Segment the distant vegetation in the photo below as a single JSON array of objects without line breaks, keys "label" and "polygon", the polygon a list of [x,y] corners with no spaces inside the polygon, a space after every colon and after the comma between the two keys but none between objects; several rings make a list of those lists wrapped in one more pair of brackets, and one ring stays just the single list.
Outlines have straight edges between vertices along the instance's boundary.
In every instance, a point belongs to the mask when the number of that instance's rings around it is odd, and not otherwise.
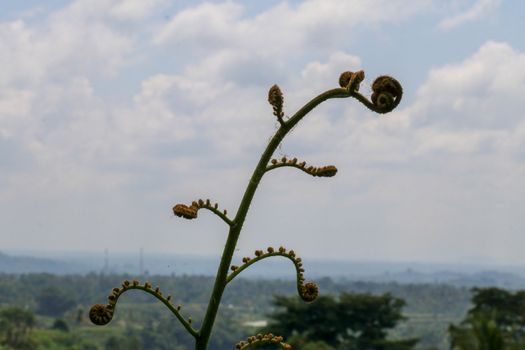
[{"label": "distant vegetation", "polygon": [[496,288],[490,288],[480,289],[478,288],[473,290],[474,294],[472,298],[473,306],[459,325],[450,325],[451,350],[516,350],[525,349],[525,291],[519,291],[514,293],[504,290]]},{"label": "distant vegetation", "polygon": [[[326,276],[337,280],[368,281],[384,283],[395,282],[406,284],[448,284],[460,287],[486,287],[495,286],[507,289],[525,289],[524,269],[517,266],[500,267],[496,270],[487,270],[487,266],[427,263],[343,261],[315,260],[308,266],[309,276],[315,279]],[[96,273],[115,274],[136,274],[140,272],[139,254],[114,254],[108,256],[109,265],[105,266],[105,255],[93,253],[58,254],[56,259],[38,258],[31,256],[10,255],[0,252],[0,271],[13,274],[30,273],[47,273],[63,275]],[[161,275],[182,274],[214,276],[217,268],[217,257],[210,257],[168,254],[151,254],[144,255],[146,269],[152,274]],[[288,269],[288,261],[268,260],[250,271],[246,271],[244,278],[279,278],[290,279],[294,274]]]},{"label": "distant vegetation", "polygon": [[301,303],[297,297],[277,297],[273,304],[280,309],[271,315],[271,324],[267,327],[281,334],[291,335],[289,342],[296,349],[367,349],[390,350],[412,350],[419,340],[415,338],[401,339],[387,339],[390,331],[403,320],[402,309],[405,303],[402,299],[393,297],[387,293],[380,295],[374,295],[362,293],[343,293],[337,297],[329,296],[320,296],[315,303],[309,304]]},{"label": "distant vegetation", "polygon": [[[103,297],[115,280],[133,279],[138,276],[96,274],[59,276],[48,274],[0,274],[0,310],[9,310],[14,307],[33,316],[34,320],[24,326],[30,330],[19,333],[27,337],[29,349],[47,350],[74,349],[132,349],[162,350],[173,349],[192,349],[192,341],[163,309],[155,299],[148,295],[131,292],[122,298],[122,305],[116,313],[114,322],[109,327],[99,328],[88,323],[87,314],[92,300]],[[409,284],[335,281],[329,278],[318,280],[323,295],[330,299],[345,293],[368,293],[378,296],[388,293],[394,298],[402,300],[407,304],[400,310],[405,320],[399,319],[395,328],[388,330],[388,339],[420,338],[415,349],[448,349],[448,328],[451,323],[460,323],[470,306],[471,291],[466,288],[435,284]],[[283,311],[282,305],[278,305],[279,301],[294,295],[295,281],[276,280],[240,279],[235,281],[236,286],[227,290],[224,296],[219,319],[209,349],[218,350],[228,349],[239,339],[260,330],[248,325],[252,321],[270,320],[273,313]],[[161,285],[165,291],[178,290],[177,294],[173,295],[173,302],[184,304],[184,308],[198,319],[203,315],[213,277],[187,276],[141,276],[141,280],[148,280],[153,285]],[[6,344],[6,335],[1,333],[0,338]],[[275,299],[276,294],[283,297]],[[30,347],[37,344],[38,348]]]}]

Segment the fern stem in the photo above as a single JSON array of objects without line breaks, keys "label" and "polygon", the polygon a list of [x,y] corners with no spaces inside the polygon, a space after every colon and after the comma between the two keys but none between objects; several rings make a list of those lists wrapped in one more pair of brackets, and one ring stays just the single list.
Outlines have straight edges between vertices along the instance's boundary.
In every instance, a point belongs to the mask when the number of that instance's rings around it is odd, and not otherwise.
[{"label": "fern stem", "polygon": [[331,98],[343,98],[351,96],[347,89],[337,88],[325,92],[312,99],[299,110],[288,120],[281,124],[279,128],[269,142],[258,163],[254,170],[241,201],[235,217],[232,222],[224,249],[221,258],[210,299],[202,325],[198,335],[195,350],[206,350],[213,326],[220,304],[221,299],[227,283],[228,273],[241,230],[256,190],[262,178],[265,173],[266,167],[275,151],[286,135],[303,117],[321,103]]}]

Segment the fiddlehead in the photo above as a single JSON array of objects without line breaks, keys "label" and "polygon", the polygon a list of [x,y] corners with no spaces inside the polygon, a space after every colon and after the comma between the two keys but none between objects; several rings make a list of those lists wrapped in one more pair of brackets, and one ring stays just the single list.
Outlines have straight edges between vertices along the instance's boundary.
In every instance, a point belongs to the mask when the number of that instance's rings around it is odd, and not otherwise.
[{"label": "fiddlehead", "polygon": [[364,71],[360,70],[362,71],[354,72],[349,71],[343,72],[340,76],[339,80],[339,84],[342,88],[346,88],[349,91],[358,91],[360,83],[364,80],[365,76],[365,75]]},{"label": "fiddlehead", "polygon": [[346,89],[349,94],[358,100],[371,110],[382,114],[390,112],[399,105],[402,97],[403,91],[401,84],[395,79],[389,76],[381,76],[375,79],[372,85],[372,91],[371,100],[369,100],[364,96],[358,92],[360,83],[364,80],[364,71],[354,72],[347,71],[341,74],[339,81],[340,86]]},{"label": "fiddlehead", "polygon": [[143,284],[135,280],[131,282],[125,280],[120,288],[118,287],[114,288],[108,298],[108,304],[96,304],[92,306],[89,312],[89,319],[96,325],[106,325],[112,320],[119,297],[127,291],[135,289],[144,291],[152,295],[162,302],[176,317],[179,320],[189,333],[196,337],[198,333],[191,325],[191,316],[187,319],[184,318],[181,313],[181,305],[174,306],[171,302],[171,294],[165,297],[161,292],[159,287],[154,288],[147,282]]},{"label": "fiddlehead", "polygon": [[395,79],[389,76],[381,76],[376,79],[372,85],[372,90],[373,92],[371,98],[373,104],[377,106],[384,111],[383,113],[389,112],[393,110],[399,103],[401,99],[403,92],[402,87],[399,82]]},{"label": "fiddlehead", "polygon": [[218,208],[218,202],[212,205],[209,199],[204,200],[200,199],[196,201],[193,201],[190,206],[183,204],[178,204],[173,207],[173,211],[176,216],[185,218],[186,219],[193,219],[197,218],[198,210],[201,209],[206,209],[212,212],[218,216],[230,226],[233,224],[232,220],[227,217],[227,210],[220,211]]},{"label": "fiddlehead", "polygon": [[283,342],[283,336],[276,336],[271,333],[266,334],[257,334],[256,336],[252,336],[248,337],[245,341],[241,341],[235,345],[235,350],[244,350],[261,345],[268,344],[275,344],[279,346],[283,350],[289,350],[293,348],[290,344]]},{"label": "fiddlehead", "polygon": [[335,176],[337,172],[337,168],[335,166],[331,165],[319,167],[307,166],[306,162],[300,162],[299,164],[297,158],[289,159],[283,156],[280,160],[276,159],[272,159],[267,167],[265,171],[269,171],[276,168],[285,167],[294,167],[298,169],[303,171],[308,174],[315,177],[331,177]]},{"label": "fiddlehead", "polygon": [[284,122],[283,117],[284,117],[283,106],[284,100],[283,95],[278,85],[274,85],[269,89],[268,98],[268,102],[272,105],[273,109],[273,113],[277,118],[280,124],[284,126]]},{"label": "fiddlehead", "polygon": [[304,275],[305,270],[304,270],[301,258],[297,256],[293,250],[288,251],[283,246],[276,250],[272,247],[268,247],[266,251],[260,250],[255,250],[255,258],[245,257],[242,260],[243,264],[239,266],[235,265],[231,266],[231,272],[228,276],[226,282],[229,283],[244,270],[255,263],[261,260],[274,256],[279,256],[287,258],[294,264],[296,271],[296,283],[299,296],[306,302],[311,302],[315,300],[319,293],[318,286],[313,282],[305,282]]}]

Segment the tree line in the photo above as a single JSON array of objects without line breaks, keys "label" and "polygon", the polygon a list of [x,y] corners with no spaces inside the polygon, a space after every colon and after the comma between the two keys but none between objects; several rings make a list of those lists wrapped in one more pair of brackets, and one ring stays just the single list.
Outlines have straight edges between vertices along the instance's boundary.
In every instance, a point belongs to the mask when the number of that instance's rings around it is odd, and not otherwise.
[{"label": "tree line", "polygon": [[[495,288],[470,290],[444,285],[405,285],[394,283],[382,283],[339,281],[326,278],[319,281],[323,295],[313,304],[305,304],[295,299],[294,281],[240,279],[226,291],[222,308],[222,317],[218,322],[211,349],[218,350],[226,349],[250,333],[266,330],[249,329],[244,322],[256,319],[268,319],[273,333],[280,333],[292,342],[296,349],[379,349],[383,350],[430,349],[481,350],[522,349],[521,334],[523,327],[517,312],[523,312],[523,292],[515,293]],[[126,295],[122,306],[117,312],[115,325],[104,332],[88,324],[86,315],[90,305],[104,299],[115,280],[132,278],[137,276],[96,274],[61,276],[42,274],[14,275],[0,274],[0,344],[0,349],[7,344],[19,344],[12,349],[30,349],[37,342],[39,350],[63,348],[58,345],[62,341],[64,349],[92,350],[124,347],[126,349],[185,349],[185,335],[167,314],[163,313],[155,299],[137,293]],[[174,296],[198,322],[203,312],[203,305],[207,300],[211,278],[204,276],[142,276],[141,280],[162,285],[163,290],[175,291]],[[426,332],[419,332],[413,326],[424,328]],[[480,344],[497,344],[487,348]],[[168,338],[177,340],[168,344]],[[422,319],[429,323],[419,324]],[[52,344],[47,348],[41,344]]]}]

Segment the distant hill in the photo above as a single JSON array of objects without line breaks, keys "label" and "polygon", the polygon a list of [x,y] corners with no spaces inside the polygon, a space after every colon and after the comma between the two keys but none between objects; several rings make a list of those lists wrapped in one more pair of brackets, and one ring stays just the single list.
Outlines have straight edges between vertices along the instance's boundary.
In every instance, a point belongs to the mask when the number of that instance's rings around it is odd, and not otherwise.
[{"label": "distant hill", "polygon": [[[330,277],[334,279],[350,281],[365,281],[382,283],[391,282],[415,284],[447,284],[460,287],[493,286],[510,289],[525,289],[524,269],[520,267],[489,266],[408,262],[338,261],[330,260],[304,259],[307,278],[318,279],[322,277]],[[66,252],[36,256],[28,253],[22,254],[6,254],[0,252],[0,273],[16,274],[42,272],[59,275],[70,274],[85,274],[91,272],[110,274],[115,273],[173,275],[198,275],[211,276],[215,275],[219,258],[207,256],[187,256],[164,254],[145,254],[141,265],[138,254],[120,253],[111,254],[106,257],[103,253],[76,253]],[[292,279],[296,275],[288,260],[276,258],[266,260],[247,269],[244,278],[267,278]],[[235,257],[234,262],[241,259]]]},{"label": "distant hill", "polygon": [[55,274],[60,274],[77,273],[82,271],[82,266],[74,263],[53,259],[28,256],[13,256],[0,252],[0,272],[7,273],[21,274],[22,273],[30,273],[43,272]]}]

